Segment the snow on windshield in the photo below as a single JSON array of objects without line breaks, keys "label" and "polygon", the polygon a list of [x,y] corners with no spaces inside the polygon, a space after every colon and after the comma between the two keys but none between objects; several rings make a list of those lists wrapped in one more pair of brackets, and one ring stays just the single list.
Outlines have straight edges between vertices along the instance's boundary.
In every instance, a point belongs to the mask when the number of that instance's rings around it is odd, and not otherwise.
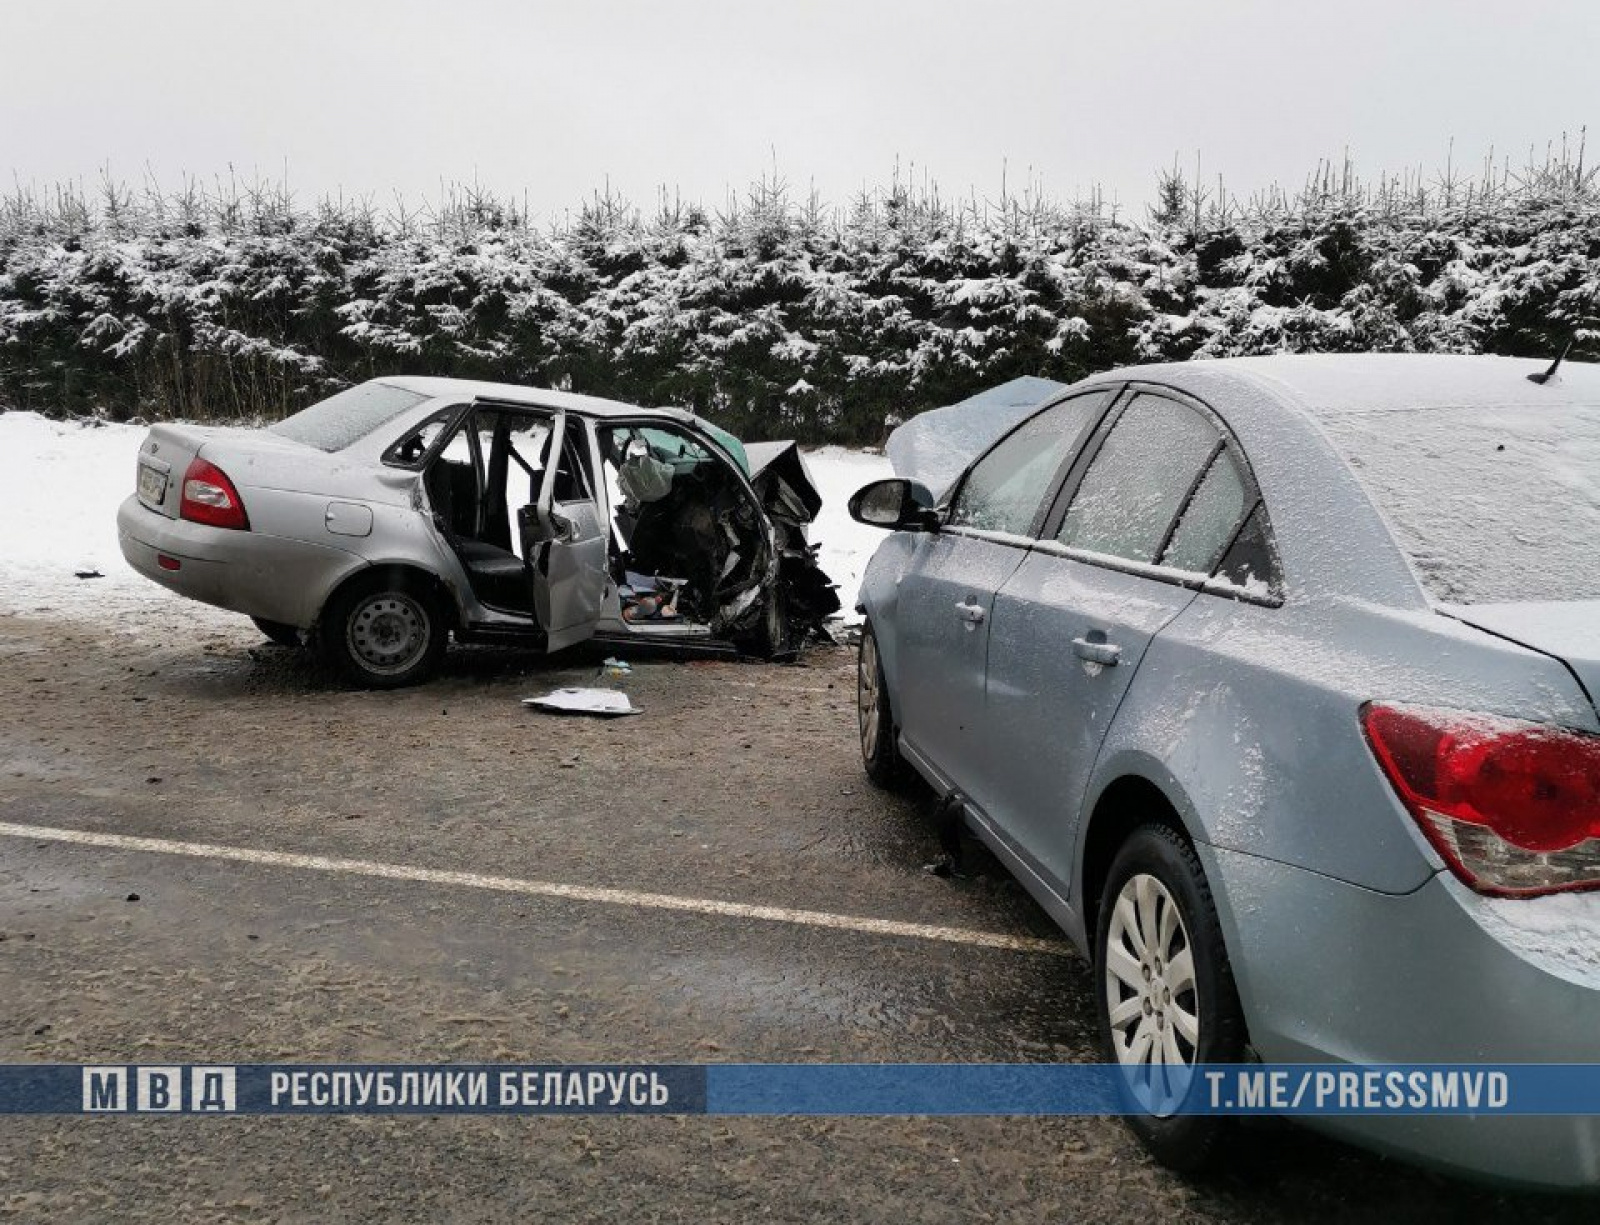
[{"label": "snow on windshield", "polygon": [[1332,414],[1321,419],[1334,443],[1365,484],[1432,598],[1453,604],[1600,599],[1600,405],[1518,403],[1510,406],[1461,408],[1429,407],[1397,411]]},{"label": "snow on windshield", "polygon": [[378,382],[368,382],[338,393],[270,427],[272,432],[331,453],[342,450],[408,409],[423,401],[426,396]]}]

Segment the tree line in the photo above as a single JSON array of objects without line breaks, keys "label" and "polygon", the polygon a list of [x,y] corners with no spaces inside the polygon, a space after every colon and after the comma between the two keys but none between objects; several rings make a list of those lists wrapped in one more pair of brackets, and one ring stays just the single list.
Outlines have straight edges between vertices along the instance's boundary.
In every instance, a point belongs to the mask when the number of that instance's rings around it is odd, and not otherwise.
[{"label": "tree line", "polygon": [[356,380],[396,373],[483,378],[690,408],[743,436],[857,444],[879,441],[888,422],[1025,373],[1069,381],[1115,365],[1265,352],[1414,351],[1554,355],[1576,335],[1583,356],[1600,302],[1600,191],[1580,145],[1523,165],[1360,179],[1349,164],[1321,164],[1296,191],[1274,188],[1242,198],[1172,170],[1160,175],[1153,204],[1134,217],[1102,197],[1060,202],[1037,190],[955,198],[899,179],[838,206],[765,177],[714,209],[664,196],[645,209],[604,190],[552,223],[495,193],[457,186],[431,206],[327,198],[302,206],[285,184],[187,183],[176,191],[120,185],[15,190],[0,200],[0,407],[126,419],[274,420]]}]

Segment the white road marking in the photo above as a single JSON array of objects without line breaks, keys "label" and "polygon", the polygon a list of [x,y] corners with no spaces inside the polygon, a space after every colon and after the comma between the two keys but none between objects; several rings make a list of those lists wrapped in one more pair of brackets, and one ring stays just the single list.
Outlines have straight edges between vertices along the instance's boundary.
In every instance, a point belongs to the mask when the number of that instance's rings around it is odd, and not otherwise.
[{"label": "white road marking", "polygon": [[119,850],[181,856],[469,888],[578,901],[739,918],[1057,956],[1072,956],[1072,948],[1062,941],[961,928],[611,888],[575,885],[369,861],[4,822],[0,822],[0,836]]}]

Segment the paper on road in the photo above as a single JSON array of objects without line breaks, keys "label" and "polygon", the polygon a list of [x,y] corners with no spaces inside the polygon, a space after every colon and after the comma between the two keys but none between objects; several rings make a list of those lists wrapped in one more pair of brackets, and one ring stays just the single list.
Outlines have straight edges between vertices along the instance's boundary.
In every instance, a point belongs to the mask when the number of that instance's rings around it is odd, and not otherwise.
[{"label": "paper on road", "polygon": [[541,696],[523,699],[523,705],[559,713],[591,714],[606,717],[613,717],[638,714],[642,712],[633,707],[627,694],[620,691],[594,688],[563,688]]}]

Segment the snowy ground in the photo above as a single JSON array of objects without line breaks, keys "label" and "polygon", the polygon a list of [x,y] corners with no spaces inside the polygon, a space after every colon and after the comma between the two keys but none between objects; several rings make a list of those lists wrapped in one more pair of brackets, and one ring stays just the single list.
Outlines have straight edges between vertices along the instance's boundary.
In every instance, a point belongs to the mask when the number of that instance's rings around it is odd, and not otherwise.
[{"label": "snowy ground", "polygon": [[[133,629],[177,609],[194,622],[208,627],[240,624],[237,616],[178,598],[131,571],[117,547],[115,509],[133,488],[136,455],[145,427],[121,425],[88,426],[51,421],[32,413],[0,412],[0,456],[4,456],[6,477],[0,484],[0,611],[94,620]],[[883,533],[851,521],[844,510],[848,497],[861,485],[891,473],[885,457],[831,447],[807,454],[807,464],[825,502],[811,539],[822,542],[822,566],[839,583],[841,599],[851,620],[860,574]],[[94,570],[104,577],[80,580],[75,574]]]}]

